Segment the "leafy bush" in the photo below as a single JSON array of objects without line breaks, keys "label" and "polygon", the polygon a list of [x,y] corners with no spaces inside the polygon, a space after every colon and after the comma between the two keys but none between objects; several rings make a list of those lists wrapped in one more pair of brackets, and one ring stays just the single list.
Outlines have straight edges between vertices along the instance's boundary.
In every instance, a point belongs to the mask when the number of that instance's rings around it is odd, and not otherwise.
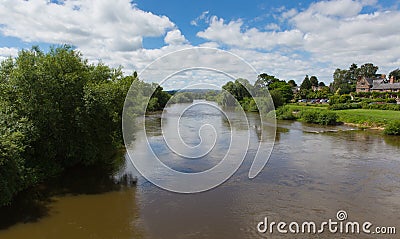
[{"label": "leafy bush", "polygon": [[400,120],[396,120],[398,121],[393,121],[391,122],[385,127],[384,132],[385,134],[390,135],[400,135]]},{"label": "leafy bush", "polygon": [[387,110],[400,111],[400,105],[396,104],[363,104],[362,107],[364,109],[370,109]]},{"label": "leafy bush", "polygon": [[392,103],[396,104],[397,102],[395,98],[387,98],[386,101],[386,103]]},{"label": "leafy bush", "polygon": [[275,111],[276,117],[277,119],[284,120],[294,120],[297,118],[293,115],[292,110],[289,106],[286,105],[279,108]]},{"label": "leafy bush", "polygon": [[324,125],[333,125],[337,124],[338,115],[334,112],[326,110],[321,110],[307,109],[300,112],[300,118],[304,121],[308,123],[312,123]]},{"label": "leafy bush", "polygon": [[256,103],[254,99],[250,97],[245,97],[241,102],[240,100],[241,107],[242,107],[244,111],[251,112],[258,112],[258,108]]}]

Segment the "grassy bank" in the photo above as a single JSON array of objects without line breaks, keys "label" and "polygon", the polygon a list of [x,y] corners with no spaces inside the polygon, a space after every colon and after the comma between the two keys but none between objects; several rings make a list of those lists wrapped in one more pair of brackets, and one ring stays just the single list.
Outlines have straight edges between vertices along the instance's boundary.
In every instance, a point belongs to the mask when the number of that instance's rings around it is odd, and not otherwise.
[{"label": "grassy bank", "polygon": [[365,109],[359,109],[337,110],[328,110],[328,107],[322,105],[316,106],[312,106],[292,104],[285,105],[290,112],[294,112],[294,116],[305,110],[326,111],[334,112],[337,114],[339,122],[348,123],[356,125],[361,127],[365,127],[384,128],[390,123],[400,120],[400,112],[398,111],[385,110]]}]

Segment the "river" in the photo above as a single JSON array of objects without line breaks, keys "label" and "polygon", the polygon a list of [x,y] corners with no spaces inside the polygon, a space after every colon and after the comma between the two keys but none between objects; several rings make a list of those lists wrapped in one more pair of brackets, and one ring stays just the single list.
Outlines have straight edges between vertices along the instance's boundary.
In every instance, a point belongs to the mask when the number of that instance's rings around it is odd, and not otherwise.
[{"label": "river", "polygon": [[[193,194],[177,194],[158,188],[139,175],[132,165],[127,154],[125,163],[119,173],[130,172],[138,177],[137,187],[129,187],[110,184],[110,180],[93,178],[75,177],[69,187],[74,189],[50,197],[33,205],[23,205],[0,215],[0,239],[88,238],[278,238],[297,237],[293,235],[281,234],[276,231],[264,234],[257,232],[257,224],[266,217],[273,222],[295,222],[314,221],[318,224],[329,219],[336,219],[336,213],[340,210],[347,211],[348,221],[369,222],[376,226],[394,226],[400,231],[400,138],[383,136],[380,131],[366,130],[357,130],[344,126],[323,127],[291,121],[280,121],[277,128],[275,145],[267,165],[257,177],[250,180],[248,174],[254,150],[249,151],[244,162],[237,172],[227,181],[218,187],[205,192]],[[187,172],[199,172],[210,168],[221,160],[218,151],[214,157],[204,157],[199,160],[181,159],[161,145],[162,135],[160,126],[161,114],[154,114],[147,117],[148,140],[169,166]],[[224,116],[209,109],[204,109],[203,113],[187,114],[186,128],[207,120],[213,121],[216,132],[220,135],[228,135],[231,131],[230,126],[224,123]],[[374,235],[358,234],[345,234],[341,235],[325,232],[321,234],[300,234],[301,238],[375,238]],[[250,124],[250,143],[257,143],[259,139],[258,131],[260,124],[256,113],[247,113]],[[183,136],[193,145],[199,142],[199,135],[187,133]],[[230,145],[224,136],[216,143],[223,153]],[[145,138],[138,137],[134,143],[139,150],[146,141]],[[189,104],[175,104],[166,110],[172,111],[177,108],[187,107]],[[385,235],[389,238],[396,238],[396,235]],[[164,127],[169,127],[168,118]],[[151,157],[144,152],[143,157]],[[268,131],[269,126],[262,126]],[[235,129],[240,132],[240,127]]]}]

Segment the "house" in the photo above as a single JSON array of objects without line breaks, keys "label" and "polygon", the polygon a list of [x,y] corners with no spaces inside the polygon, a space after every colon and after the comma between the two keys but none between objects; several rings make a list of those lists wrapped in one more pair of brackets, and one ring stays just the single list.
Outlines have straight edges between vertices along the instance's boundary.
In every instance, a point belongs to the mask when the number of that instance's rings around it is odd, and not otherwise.
[{"label": "house", "polygon": [[361,77],[358,79],[356,87],[356,92],[400,92],[400,84],[399,82],[395,82],[395,78],[392,76],[389,81],[387,80],[385,75],[381,75],[380,77],[371,78]]},{"label": "house", "polygon": [[374,79],[372,78],[360,77],[357,82],[356,87],[356,92],[370,92],[373,86],[373,81]]}]

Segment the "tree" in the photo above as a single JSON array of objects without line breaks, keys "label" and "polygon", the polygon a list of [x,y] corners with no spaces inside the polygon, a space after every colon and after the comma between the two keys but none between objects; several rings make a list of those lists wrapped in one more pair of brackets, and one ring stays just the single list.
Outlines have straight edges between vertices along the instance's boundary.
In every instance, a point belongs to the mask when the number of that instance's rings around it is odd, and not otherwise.
[{"label": "tree", "polygon": [[319,82],[318,86],[321,87],[325,87],[325,83],[321,81],[322,82]]},{"label": "tree", "polygon": [[307,74],[300,86],[300,90],[308,90],[312,89],[312,85],[310,80]]},{"label": "tree", "polygon": [[251,93],[250,94],[249,90],[252,91],[253,87],[249,82],[248,80],[244,79],[238,79],[234,82],[230,81],[225,84],[222,88],[231,94],[236,100],[241,101],[245,98],[247,97],[251,97]]},{"label": "tree", "polygon": [[371,63],[366,63],[362,65],[359,70],[359,75],[361,76],[368,77],[366,78],[374,77],[376,73],[379,68],[379,67],[374,65]]},{"label": "tree", "polygon": [[280,80],[274,77],[276,76],[271,75],[266,74],[268,73],[261,73],[263,74],[258,75],[257,79],[254,85],[255,89],[257,90],[261,88],[268,88],[269,85],[274,82],[278,81]]},{"label": "tree", "polygon": [[297,83],[292,79],[293,80],[289,80],[288,83],[291,87],[296,87],[297,85]]},{"label": "tree", "polygon": [[394,70],[389,73],[389,78],[391,78],[393,76],[395,80],[395,82],[398,82],[400,79],[400,69],[398,68]]},{"label": "tree", "polygon": [[291,100],[292,100],[294,96],[293,93],[292,88],[289,84],[284,81],[277,81],[269,85],[269,90],[272,96],[272,91],[276,95],[280,94],[280,100],[284,102],[282,103],[287,103]]},{"label": "tree", "polygon": [[311,76],[310,78],[310,82],[313,87],[318,87],[318,82],[319,84],[317,77],[315,76]]},{"label": "tree", "polygon": [[360,68],[358,68],[357,64],[353,63],[352,64],[349,68],[349,69],[346,74],[346,79],[348,82],[349,83],[354,85],[356,84],[358,79],[360,76]]},{"label": "tree", "polygon": [[336,69],[333,75],[333,83],[331,83],[331,88],[333,92],[337,92],[340,94],[347,94],[353,91],[355,91],[355,85],[351,83],[347,77],[348,75],[348,71],[346,70],[342,70],[338,68],[339,69]]}]

